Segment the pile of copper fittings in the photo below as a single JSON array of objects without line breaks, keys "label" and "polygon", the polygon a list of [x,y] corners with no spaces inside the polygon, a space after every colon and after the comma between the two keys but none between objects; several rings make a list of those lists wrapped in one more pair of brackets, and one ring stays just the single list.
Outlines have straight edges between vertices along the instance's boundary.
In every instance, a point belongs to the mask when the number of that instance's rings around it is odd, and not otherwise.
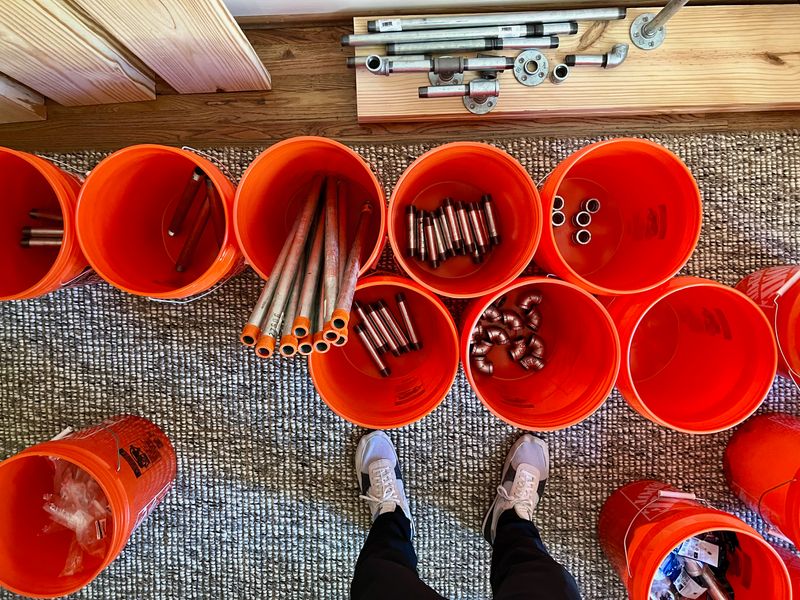
[{"label": "pile of copper fittings", "polygon": [[526,371],[541,371],[545,366],[545,355],[544,342],[538,334],[542,319],[539,307],[543,298],[539,291],[533,290],[522,297],[514,307],[505,306],[505,296],[486,308],[472,332],[470,351],[470,358],[472,367],[483,374],[490,375],[494,374],[494,364],[489,358],[490,351],[497,346],[505,347],[510,358]]},{"label": "pile of copper fittings", "polygon": [[500,238],[493,200],[487,193],[476,203],[454,201],[450,198],[445,198],[440,206],[434,211],[424,211],[410,204],[406,209],[407,227],[407,256],[429,264],[431,268],[436,269],[449,258],[469,255],[476,264],[482,263],[491,250],[500,243]]},{"label": "pile of copper fittings", "polygon": [[403,293],[396,293],[395,298],[397,308],[402,320],[402,326],[395,317],[387,302],[382,299],[367,305],[363,305],[357,301],[353,301],[353,308],[360,321],[353,329],[360,341],[367,351],[382,377],[387,377],[391,374],[391,370],[384,358],[387,351],[396,357],[422,348],[422,344],[412,320],[407,301]]},{"label": "pile of copper fittings", "polygon": [[[592,236],[589,226],[591,225],[593,216],[601,209],[601,202],[596,198],[588,198],[581,202],[580,210],[573,215],[571,220],[571,224],[574,228],[571,238],[572,242],[577,245],[586,245],[591,242]],[[565,213],[565,201],[563,197],[556,195],[553,199],[553,206],[551,214],[551,223],[554,228],[564,226],[567,222],[567,217]]]}]

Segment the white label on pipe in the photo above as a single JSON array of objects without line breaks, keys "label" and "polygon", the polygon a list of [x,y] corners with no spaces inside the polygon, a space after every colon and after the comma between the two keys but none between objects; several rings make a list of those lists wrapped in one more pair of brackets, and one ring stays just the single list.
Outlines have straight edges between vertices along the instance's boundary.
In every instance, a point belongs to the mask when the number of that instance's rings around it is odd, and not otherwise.
[{"label": "white label on pipe", "polygon": [[400,19],[384,19],[377,22],[376,27],[377,31],[382,33],[385,32],[398,32],[402,31],[402,27]]},{"label": "white label on pipe", "polygon": [[500,26],[499,29],[498,37],[504,38],[507,37],[525,37],[527,33],[527,26],[512,25],[510,26]]},{"label": "white label on pipe", "polygon": [[686,540],[680,545],[677,552],[679,556],[695,560],[712,566],[717,567],[719,563],[719,546],[693,537]]},{"label": "white label on pipe", "polygon": [[685,570],[683,570],[674,583],[677,590],[684,598],[693,599],[698,598],[706,592],[706,588],[700,585],[689,576]]}]

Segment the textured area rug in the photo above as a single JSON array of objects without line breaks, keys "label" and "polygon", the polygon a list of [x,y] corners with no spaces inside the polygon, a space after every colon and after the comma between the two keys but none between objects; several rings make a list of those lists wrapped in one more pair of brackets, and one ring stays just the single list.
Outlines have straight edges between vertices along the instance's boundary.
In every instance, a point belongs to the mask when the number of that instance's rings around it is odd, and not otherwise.
[{"label": "textured area rug", "polygon": [[[368,507],[359,499],[351,461],[361,431],[333,414],[317,396],[303,360],[260,360],[240,345],[236,337],[260,290],[260,280],[249,270],[206,298],[187,305],[157,303],[121,293],[104,284],[62,291],[37,300],[0,305],[0,457],[4,458],[69,426],[89,426],[117,413],[138,413],[162,426],[177,448],[179,467],[177,487],[132,538],[122,554],[95,582],[75,597],[158,599],[219,598],[346,599],[353,566],[369,526]],[[764,524],[728,493],[722,474],[722,454],[730,433],[697,437],[658,428],[629,409],[615,391],[605,406],[586,422],[562,432],[543,434],[550,445],[554,471],[536,520],[552,553],[574,573],[587,600],[621,600],[627,595],[603,555],[595,534],[602,501],[618,486],[639,478],[657,478],[693,492],[766,532]],[[422,578],[448,598],[488,599],[489,548],[480,533],[480,520],[493,494],[506,451],[519,433],[484,410],[460,370],[453,388],[441,406],[421,422],[390,433],[400,453],[418,529],[416,541]],[[675,151],[694,172],[705,199],[705,220],[700,245],[684,272],[733,284],[757,267],[800,262],[800,131],[738,135],[655,136],[651,138]],[[562,159],[594,139],[517,139],[496,144],[516,156],[538,182]],[[372,166],[389,192],[405,167],[429,147],[420,145],[355,146]],[[779,378],[762,409],[800,412],[797,390]],[[258,153],[257,149],[220,149],[208,151],[237,177]],[[83,170],[91,168],[103,155],[89,152],[56,157]],[[391,256],[383,256],[382,268],[392,268]]]}]

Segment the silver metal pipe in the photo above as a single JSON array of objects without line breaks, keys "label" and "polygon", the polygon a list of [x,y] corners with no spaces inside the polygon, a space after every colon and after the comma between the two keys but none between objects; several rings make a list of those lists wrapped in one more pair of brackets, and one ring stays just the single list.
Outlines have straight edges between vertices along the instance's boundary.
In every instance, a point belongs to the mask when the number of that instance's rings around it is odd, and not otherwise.
[{"label": "silver metal pipe", "polygon": [[501,71],[513,68],[515,60],[511,57],[494,56],[472,58],[458,57],[443,57],[430,60],[409,60],[404,57],[399,58],[393,57],[383,57],[372,55],[367,58],[367,70],[374,74],[387,75],[393,73],[416,72],[431,72],[439,74],[446,73],[462,73],[466,71]]},{"label": "silver metal pipe", "polygon": [[575,35],[578,31],[578,24],[574,21],[570,21],[566,22],[548,23],[542,25],[542,29],[541,36]]},{"label": "silver metal pipe", "polygon": [[[292,325],[294,334],[299,338],[304,337],[313,331],[312,313],[315,307],[318,284],[323,265],[324,232],[325,230],[324,219],[320,217],[316,221],[316,225],[303,269],[300,285],[300,294]],[[328,185],[333,183],[329,180]]]},{"label": "silver metal pipe", "polygon": [[367,230],[373,209],[370,203],[366,201],[361,208],[355,237],[349,251],[344,272],[331,322],[334,329],[341,331],[345,329],[349,321],[351,308],[359,271],[361,266],[361,252],[366,242]]},{"label": "silver metal pipe", "polygon": [[688,3],[688,0],[670,0],[666,6],[660,11],[656,15],[653,19],[645,24],[642,28],[642,34],[646,37],[653,37],[666,23],[670,19]]},{"label": "silver metal pipe", "polygon": [[497,13],[488,13],[453,16],[448,15],[412,18],[390,18],[367,21],[368,32],[400,32],[444,28],[512,25],[522,23],[548,23],[570,21],[607,21],[624,19],[626,15],[626,8],[611,7],[605,8],[571,9]]},{"label": "silver metal pipe", "polygon": [[626,59],[628,52],[629,44],[615,44],[608,53],[600,55],[581,55],[571,54],[565,56],[565,64],[569,66],[597,66],[608,69],[617,67]]},{"label": "silver metal pipe", "polygon": [[[419,53],[434,54],[444,53],[475,52],[508,49],[553,48],[559,47],[559,39],[555,37],[523,37],[521,38],[491,38],[456,40],[433,42],[392,43],[386,45],[386,51],[388,55],[402,55],[408,59],[412,59],[412,55]],[[418,55],[413,58],[420,58]]]},{"label": "silver metal pipe", "polygon": [[418,92],[420,98],[434,98],[457,97],[469,96],[475,98],[482,98],[499,96],[499,82],[496,80],[484,80],[473,80],[466,84],[461,85],[431,86],[419,87]]},{"label": "silver metal pipe", "polygon": [[343,36],[340,43],[344,46],[371,46],[411,42],[424,42],[486,38],[507,38],[542,37],[544,29],[542,23],[486,27],[475,27],[459,29],[433,29],[426,31],[408,31],[367,34],[352,34]]},{"label": "silver metal pipe", "polygon": [[25,237],[42,238],[61,238],[64,234],[64,228],[40,228],[24,227],[21,234]]},{"label": "silver metal pipe", "polygon": [[[338,185],[330,178],[326,187],[326,192],[324,208],[324,257],[323,278],[325,301],[325,312],[324,319],[327,323],[331,318],[338,294],[339,280],[339,261],[345,259],[340,254],[340,250],[338,238]],[[321,218],[319,227],[323,227]]]},{"label": "silver metal pipe", "polygon": [[[369,56],[355,56],[346,58],[346,66],[349,68],[366,68],[366,62]],[[403,57],[407,60],[429,60],[431,57],[425,54],[416,54]],[[380,57],[384,59],[388,59],[388,57]]]}]

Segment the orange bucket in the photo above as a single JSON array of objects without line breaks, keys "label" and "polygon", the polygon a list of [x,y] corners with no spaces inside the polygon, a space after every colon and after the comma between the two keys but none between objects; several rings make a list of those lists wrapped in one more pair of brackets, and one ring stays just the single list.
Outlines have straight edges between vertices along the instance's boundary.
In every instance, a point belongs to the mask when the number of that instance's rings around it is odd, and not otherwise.
[{"label": "orange bucket", "polygon": [[782,376],[791,378],[800,386],[800,266],[777,266],[759,270],[742,279],[736,287],[751,298],[762,310],[772,325],[779,351],[778,372]]},{"label": "orange bucket", "polygon": [[786,549],[776,547],[775,550],[782,558],[788,570],[792,584],[793,592],[796,599],[800,593],[800,556]]},{"label": "orange bucket", "polygon": [[[523,272],[530,262],[539,242],[542,226],[542,210],[537,189],[527,172],[517,160],[503,151],[487,144],[471,142],[458,142],[442,145],[420,156],[406,169],[396,184],[389,205],[389,240],[399,266],[416,281],[435,293],[454,298],[472,298],[495,292],[507,285]],[[433,210],[439,207],[444,198],[475,203],[485,194],[491,194],[501,240],[499,245],[493,248],[482,263],[476,265],[469,256],[456,256],[445,261],[435,270],[429,264],[408,257],[406,209],[411,205],[423,210]]]},{"label": "orange bucket", "polygon": [[305,136],[291,138],[277,143],[260,154],[248,167],[237,190],[234,214],[236,235],[247,261],[263,279],[267,279],[290,231],[308,195],[314,176],[321,173],[336,177],[346,183],[343,188],[348,201],[348,237],[352,240],[355,235],[361,207],[366,200],[370,200],[373,209],[363,250],[360,273],[364,273],[376,265],[385,244],[386,203],[383,189],[367,163],[353,150],[336,141],[320,137]]},{"label": "orange bucket", "polygon": [[727,573],[728,580],[734,589],[736,600],[791,600],[792,594],[790,579],[785,565],[774,549],[752,528],[733,515],[705,506],[691,494],[685,494],[666,484],[656,481],[644,480],[628,484],[614,492],[606,501],[601,511],[598,528],[600,544],[625,586],[631,600],[648,600],[651,587],[658,568],[672,551],[687,539],[710,531],[726,531],[736,534],[740,547],[731,557],[731,565]]},{"label": "orange bucket", "polygon": [[752,511],[756,512],[796,545],[800,547],[800,418],[786,413],[770,413],[757,416],[744,423],[733,435],[725,451],[724,464],[725,475],[731,489]]},{"label": "orange bucket", "polygon": [[[0,301],[34,298],[56,290],[75,279],[85,268],[87,264],[79,246],[75,230],[74,212],[80,187],[78,180],[46,160],[31,154],[0,147],[0,176],[4,183],[4,192],[0,208]],[[43,224],[30,218],[29,213],[33,208],[62,216],[64,230],[61,247],[23,248],[20,243],[23,227],[61,228],[61,224]]]},{"label": "orange bucket", "polygon": [[[13,592],[30,597],[53,598],[72,594],[89,584],[120,554],[133,532],[164,498],[175,480],[177,467],[174,449],[162,431],[149,421],[135,416],[118,416],[91,428],[76,432],[61,439],[44,442],[31,447],[0,463],[0,564],[0,585]],[[51,519],[43,508],[45,495],[53,492],[55,468],[50,458],[65,460],[79,467],[95,480],[106,496],[112,515],[107,524],[105,537],[110,540],[105,556],[97,557],[84,553],[82,569],[72,575],[61,576],[75,534],[68,530],[43,533]]]},{"label": "orange bucket", "polygon": [[[93,169],[81,191],[77,211],[77,224],[80,243],[89,262],[98,274],[109,283],[122,290],[133,294],[161,299],[182,299],[204,292],[240,268],[241,261],[231,228],[232,205],[235,189],[233,185],[212,162],[199,155],[184,149],[149,144],[128,147],[111,154]],[[167,233],[170,220],[194,171],[199,166],[214,185],[224,208],[224,236],[219,240],[211,224],[206,227],[194,253],[192,262],[184,272],[177,272],[176,263],[186,241],[186,236],[171,237]],[[196,202],[184,221],[192,224],[200,211],[201,202]]]},{"label": "orange bucket", "polygon": [[757,306],[741,292],[713,281],[694,277],[677,277],[658,289],[631,296],[619,296],[606,303],[619,332],[623,357],[617,387],[630,406],[653,422],[678,431],[699,434],[720,432],[741,423],[757,409],[769,392],[775,375],[777,352],[769,323]]},{"label": "orange bucket", "polygon": [[[613,388],[620,365],[620,349],[618,336],[610,317],[602,305],[588,293],[569,283],[546,277],[520,278],[498,292],[473,301],[465,313],[460,342],[462,364],[468,380],[479,399],[497,417],[514,426],[524,429],[541,431],[562,429],[577,424],[590,416],[603,404]],[[546,366],[540,371],[526,371],[510,358],[507,346],[494,346],[488,356],[495,367],[491,376],[473,369],[470,357],[471,334],[486,308],[502,297],[507,298],[503,306],[514,306],[532,291],[539,291],[543,298],[538,308],[541,314],[541,326],[537,333],[544,342]]]},{"label": "orange bucket", "polygon": [[366,306],[384,298],[398,319],[400,314],[393,308],[396,293],[403,293],[422,345],[420,349],[395,357],[384,355],[391,368],[390,377],[381,377],[366,349],[351,330],[348,342],[342,347],[332,346],[329,352],[312,354],[308,360],[312,380],[319,394],[332,410],[344,419],[363,427],[374,429],[390,429],[404,426],[422,419],[439,405],[449,392],[458,369],[458,344],[456,327],[448,310],[438,298],[414,282],[400,277],[379,275],[360,280],[356,289],[355,300]]},{"label": "orange bucket", "polygon": [[[561,162],[547,178],[541,192],[545,216],[552,214],[554,196],[561,196],[565,202],[564,210],[568,223],[560,227],[545,226],[541,241],[535,261],[549,272],[599,295],[629,294],[653,289],[673,277],[689,259],[698,241],[702,223],[702,205],[699,189],[690,171],[679,158],[662,146],[646,140],[623,138],[594,143],[574,153]],[[570,239],[575,229],[569,222],[584,201],[592,198],[600,200],[600,210],[590,219],[591,242],[585,246],[574,244]]]}]

